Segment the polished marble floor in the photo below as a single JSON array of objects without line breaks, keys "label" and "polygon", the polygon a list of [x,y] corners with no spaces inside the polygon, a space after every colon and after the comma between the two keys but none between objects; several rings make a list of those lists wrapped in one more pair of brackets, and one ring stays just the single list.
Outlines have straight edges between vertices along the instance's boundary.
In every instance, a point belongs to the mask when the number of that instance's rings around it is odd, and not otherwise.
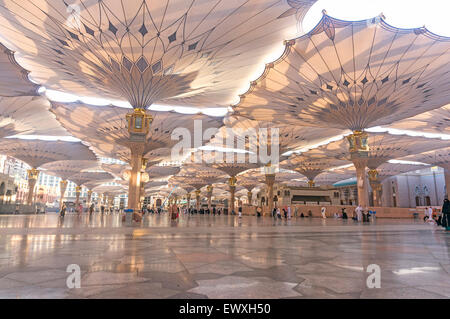
[{"label": "polished marble floor", "polygon": [[[450,233],[420,221],[379,219],[369,224],[363,224],[337,219],[319,219],[297,218],[287,221],[275,221],[268,217],[260,218],[246,216],[241,219],[234,216],[181,216],[179,221],[171,222],[166,214],[159,216],[146,216],[141,224],[124,225],[119,215],[76,216],[69,214],[62,220],[55,214],[25,216],[21,215],[0,215],[0,298],[267,298],[450,298]],[[69,264],[78,264],[81,270],[81,288],[68,289],[66,281],[70,274],[66,271]],[[366,282],[368,275],[367,266],[371,264],[378,264],[381,270],[381,288],[368,288]]]}]

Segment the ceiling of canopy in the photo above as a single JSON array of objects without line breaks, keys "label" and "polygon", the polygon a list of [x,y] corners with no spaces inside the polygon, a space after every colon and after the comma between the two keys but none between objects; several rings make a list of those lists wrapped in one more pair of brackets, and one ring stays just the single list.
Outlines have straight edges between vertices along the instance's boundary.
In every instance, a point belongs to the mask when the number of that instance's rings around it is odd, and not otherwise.
[{"label": "ceiling of canopy", "polygon": [[38,95],[37,91],[40,86],[31,82],[28,77],[28,71],[21,67],[16,60],[13,52],[0,43],[0,97],[34,96]]},{"label": "ceiling of canopy", "polygon": [[[281,155],[290,150],[295,150],[317,144],[335,136],[345,133],[346,131],[340,129],[312,127],[296,125],[297,126],[279,124],[268,122],[251,120],[242,116],[234,115],[229,115],[224,120],[224,125],[214,137],[208,145],[215,146],[242,149],[258,152],[260,148],[267,148],[267,154],[272,154],[272,145],[278,145],[278,154]],[[278,135],[278,139],[272,139]],[[227,144],[233,142],[232,146]]]},{"label": "ceiling of canopy", "polygon": [[58,176],[64,180],[66,180],[73,175],[88,170],[100,170],[99,164],[97,161],[89,160],[60,160],[62,161],[57,161],[46,164],[39,167],[45,170],[46,174]]},{"label": "ceiling of canopy", "polygon": [[50,102],[45,98],[38,96],[21,96],[17,97],[0,97],[0,137],[22,134],[61,136],[68,136],[69,134],[55,118],[53,114],[48,111],[50,108]]},{"label": "ceiling of canopy", "polygon": [[260,78],[253,82],[249,91],[241,96],[240,103],[234,107],[236,113],[249,118],[266,121],[357,130],[379,125],[384,125],[440,107],[450,102],[450,38],[441,37],[433,34],[424,28],[410,29],[401,29],[388,25],[381,17],[355,22],[338,20],[325,14],[319,24],[308,34],[286,42],[286,49],[281,58],[274,62],[266,65],[266,70]]},{"label": "ceiling of canopy", "polygon": [[3,1],[0,7],[0,25],[6,46],[20,53],[20,63],[30,71],[33,79],[49,88],[86,96],[96,96],[128,100],[135,107],[144,107],[156,102],[165,102],[177,105],[229,105],[239,89],[246,85],[255,71],[283,40],[299,34],[303,17],[316,0],[245,0],[221,1],[199,0],[195,1],[177,0],[126,0],[102,0],[72,1],[24,0],[22,1]]},{"label": "ceiling of canopy", "polygon": [[98,194],[104,194],[108,196],[113,195],[119,195],[124,194],[128,191],[127,190],[125,187],[114,185],[100,185],[94,188],[92,190]]},{"label": "ceiling of canopy", "polygon": [[320,174],[326,170],[338,166],[347,164],[348,162],[344,160],[339,159],[338,155],[334,158],[335,157],[312,158],[306,155],[308,153],[303,153],[303,154],[291,156],[289,159],[284,161],[280,163],[280,167],[298,172],[312,181]]},{"label": "ceiling of canopy", "polygon": [[92,151],[86,146],[79,142],[52,141],[36,140],[30,140],[14,138],[0,139],[0,154],[6,154],[25,162],[32,167],[36,168],[52,162],[66,160],[90,160],[95,161],[96,157]]},{"label": "ceiling of canopy", "polygon": [[76,185],[80,186],[90,181],[99,180],[107,180],[113,178],[113,177],[110,173],[106,172],[98,172],[87,171],[83,172],[79,172],[75,174],[70,176],[68,179],[76,184]]},{"label": "ceiling of canopy", "polygon": [[387,127],[391,128],[415,131],[428,133],[441,134],[446,134],[450,135],[450,103],[440,108],[417,115],[416,116],[392,123]]},{"label": "ceiling of canopy", "polygon": [[[416,154],[435,149],[450,146],[450,140],[435,139],[431,139],[423,137],[416,137],[405,135],[394,135],[386,133],[369,133],[368,143],[369,147],[368,162],[368,167],[374,169],[391,159],[401,158],[412,154]],[[340,140],[324,145],[301,154],[303,156],[313,159],[335,159],[335,161],[350,161],[349,144],[345,137]],[[341,163],[334,166],[342,165],[346,163]]]},{"label": "ceiling of canopy", "polygon": [[412,161],[430,164],[431,165],[436,165],[446,169],[450,170],[450,147],[447,147],[436,150],[408,156],[401,159],[401,160]]},{"label": "ceiling of canopy", "polygon": [[[127,127],[126,115],[131,111],[123,108],[111,106],[95,106],[78,103],[65,104],[52,102],[52,111],[56,116],[57,120],[74,136],[90,144],[97,154],[107,157],[114,158],[118,158],[124,161],[128,162],[130,158],[130,146],[129,133]],[[159,160],[163,160],[165,156],[171,156],[170,148],[180,141],[171,138],[172,132],[176,129],[184,128],[190,132],[191,142],[190,146],[194,145],[193,141],[194,137],[193,131],[197,123],[201,123],[203,130],[220,127],[223,123],[221,118],[210,117],[202,114],[183,114],[172,112],[153,111],[148,113],[154,118],[147,137],[146,150],[146,157],[152,160],[159,155]],[[189,137],[184,141],[189,143]]]}]

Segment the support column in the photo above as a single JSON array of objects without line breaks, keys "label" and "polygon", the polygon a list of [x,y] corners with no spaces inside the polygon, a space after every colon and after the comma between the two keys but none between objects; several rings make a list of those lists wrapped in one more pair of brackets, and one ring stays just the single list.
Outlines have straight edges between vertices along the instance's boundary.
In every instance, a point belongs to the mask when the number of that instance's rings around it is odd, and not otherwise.
[{"label": "support column", "polygon": [[108,208],[113,208],[114,206],[114,200],[115,196],[113,195],[109,195],[108,198]]},{"label": "support column", "polygon": [[145,185],[149,180],[149,176],[146,172],[147,165],[148,161],[148,159],[144,158],[142,158],[142,165],[140,175],[141,173],[139,196],[140,203],[142,203],[144,201],[145,197]]},{"label": "support column", "polygon": [[356,169],[357,181],[358,200],[358,204],[363,207],[367,207],[369,203],[368,200],[368,190],[366,178],[365,170],[367,166],[369,151],[368,138],[368,134],[363,131],[354,131],[351,135],[347,136],[349,143],[349,149],[352,161]]},{"label": "support column", "polygon": [[196,208],[198,212],[200,208],[200,195],[201,191],[200,190],[196,190],[195,192],[196,198]]},{"label": "support column", "polygon": [[369,203],[368,198],[368,190],[365,170],[367,166],[367,160],[363,159],[354,159],[353,162],[356,169],[357,181],[358,200],[358,204],[363,207],[367,207]]},{"label": "support column", "polygon": [[208,205],[208,209],[211,210],[211,201],[213,189],[213,186],[212,185],[208,185],[207,188],[207,193]]},{"label": "support column", "polygon": [[381,207],[381,192],[382,186],[380,182],[378,180],[378,173],[376,169],[370,169],[368,172],[369,182],[372,189],[373,199],[373,205],[376,207]]},{"label": "support column", "polygon": [[75,190],[76,192],[76,197],[75,206],[77,207],[79,203],[80,196],[82,188],[81,186],[76,186]]},{"label": "support column", "polygon": [[314,180],[308,180],[308,187],[312,188],[315,187],[315,183]]},{"label": "support column", "polygon": [[89,208],[91,204],[92,194],[93,193],[92,190],[88,190],[87,193],[87,205]]},{"label": "support column", "polygon": [[267,198],[269,213],[270,214],[272,213],[274,206],[274,192],[273,187],[275,180],[275,174],[266,174],[265,176],[265,180],[268,190]]},{"label": "support column", "polygon": [[61,180],[60,183],[60,211],[61,209],[63,204],[63,200],[65,196],[66,188],[67,190],[68,181],[66,180]]},{"label": "support column", "polygon": [[191,198],[191,193],[187,193],[186,198],[187,196],[187,207],[189,210],[190,206]]},{"label": "support column", "polygon": [[236,184],[237,180],[234,176],[229,179],[230,201],[229,206],[229,212],[231,215],[231,212],[235,210],[235,196]]},{"label": "support column", "polygon": [[138,212],[140,208],[140,198],[141,178],[142,156],[144,152],[144,147],[145,147],[144,143],[134,143],[131,147],[131,162],[130,160],[131,168],[129,182],[128,207],[129,209],[133,209],[136,212]]},{"label": "support column", "polygon": [[33,203],[34,189],[39,175],[39,171],[37,169],[33,168],[28,170],[27,169],[28,181],[28,187],[29,189],[27,199],[27,205],[32,205]]},{"label": "support column", "polygon": [[248,201],[249,205],[252,205],[252,197],[253,193],[250,191],[248,191],[247,194]]},{"label": "support column", "polygon": [[128,126],[128,131],[130,135],[129,140],[130,141],[129,145],[131,153],[131,157],[130,161],[131,169],[129,181],[128,208],[134,210],[134,220],[139,221],[141,220],[141,216],[139,212],[140,206],[140,197],[141,173],[143,162],[143,157],[147,140],[147,135],[149,131],[152,118],[148,113],[147,115],[145,109],[135,105],[133,112],[126,115],[126,118]]}]

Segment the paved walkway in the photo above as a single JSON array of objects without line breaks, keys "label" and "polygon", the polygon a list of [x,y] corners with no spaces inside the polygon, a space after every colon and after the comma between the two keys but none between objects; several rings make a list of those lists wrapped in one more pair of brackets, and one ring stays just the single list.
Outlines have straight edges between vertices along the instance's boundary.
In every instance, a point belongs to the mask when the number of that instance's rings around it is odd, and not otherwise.
[{"label": "paved walkway", "polygon": [[[141,225],[125,226],[118,215],[101,215],[97,213],[91,217],[70,215],[61,220],[54,214],[25,216],[0,215],[0,298],[450,298],[450,233],[420,221],[379,219],[370,224],[359,224],[352,221],[299,218],[288,221],[274,221],[270,218],[222,216],[182,216],[178,222],[171,222],[166,214],[159,216],[146,216]],[[67,289],[67,266],[71,264],[78,264],[81,270],[81,288]],[[367,289],[366,280],[370,274],[366,271],[369,264],[378,264],[381,269],[381,288]]]}]

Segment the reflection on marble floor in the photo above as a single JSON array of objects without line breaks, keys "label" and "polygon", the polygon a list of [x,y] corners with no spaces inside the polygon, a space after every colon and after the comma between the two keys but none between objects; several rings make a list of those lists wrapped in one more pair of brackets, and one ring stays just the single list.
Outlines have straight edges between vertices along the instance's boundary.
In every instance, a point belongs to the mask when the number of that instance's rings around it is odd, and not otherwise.
[{"label": "reflection on marble floor", "polygon": [[[63,221],[53,214],[37,216],[0,215],[0,298],[399,298],[450,298],[450,233],[415,220],[378,220],[374,223],[361,225],[352,221],[295,218],[289,221],[274,221],[270,218],[222,216],[182,216],[178,222],[171,222],[166,215],[145,217],[142,224],[123,225],[118,215],[95,215],[91,217],[67,215]],[[367,274],[366,269],[370,263],[381,266],[381,289],[369,289],[366,285]],[[68,289],[66,282],[68,275],[66,269],[69,264],[78,264],[81,270],[81,289]]]}]

